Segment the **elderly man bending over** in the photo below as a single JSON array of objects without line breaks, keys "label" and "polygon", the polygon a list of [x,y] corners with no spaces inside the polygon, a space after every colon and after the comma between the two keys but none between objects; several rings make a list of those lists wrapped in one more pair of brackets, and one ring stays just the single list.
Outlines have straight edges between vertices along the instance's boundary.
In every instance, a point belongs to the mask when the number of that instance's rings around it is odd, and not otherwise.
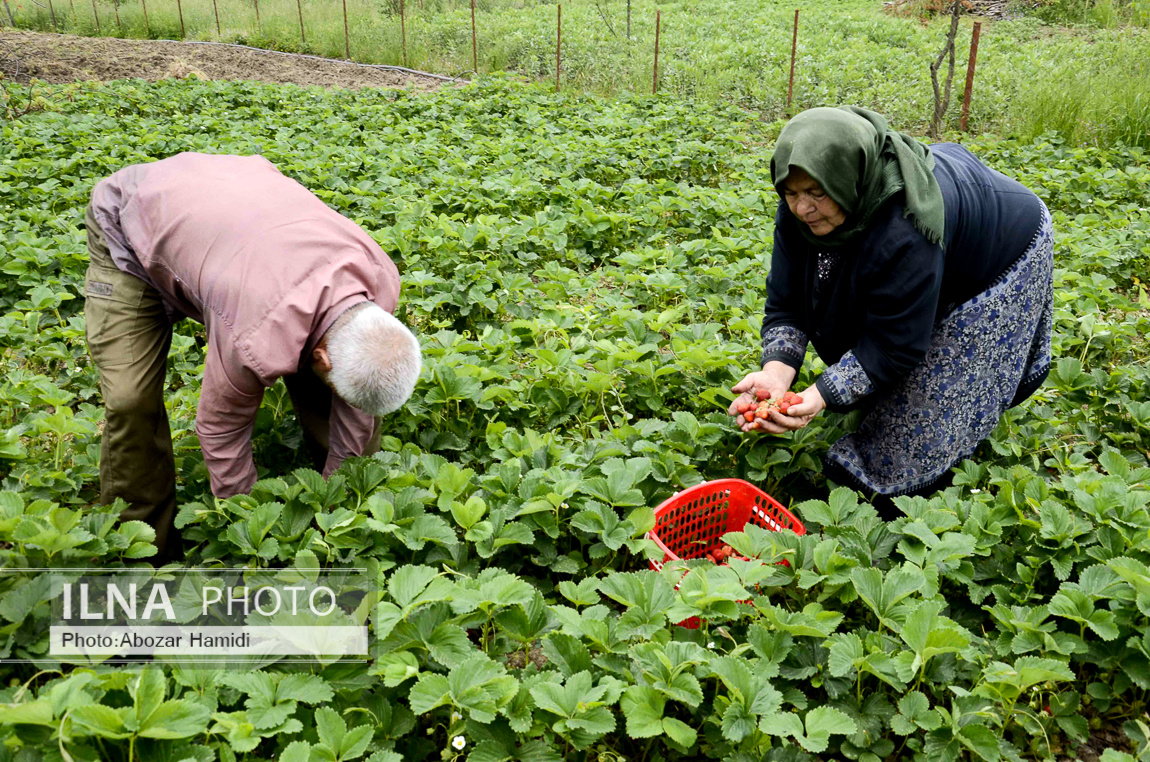
[{"label": "elderly man bending over", "polygon": [[106,414],[100,461],[101,502],[122,498],[130,505],[122,517],[145,520],[155,528],[161,561],[177,557],[174,457],[163,392],[173,324],[188,316],[207,328],[206,362],[196,424],[214,495],[221,498],[249,491],[257,478],[250,439],[264,389],[283,377],[313,458],[326,478],[349,456],[368,454],[378,448],[381,415],[398,410],[410,396],[421,369],[418,340],[393,315],[401,285],[395,265],[365,231],[330,208],[264,158],[186,153],[153,163],[129,166],[96,184],[86,216],[90,262],[86,280],[86,316],[89,351],[99,371]]}]

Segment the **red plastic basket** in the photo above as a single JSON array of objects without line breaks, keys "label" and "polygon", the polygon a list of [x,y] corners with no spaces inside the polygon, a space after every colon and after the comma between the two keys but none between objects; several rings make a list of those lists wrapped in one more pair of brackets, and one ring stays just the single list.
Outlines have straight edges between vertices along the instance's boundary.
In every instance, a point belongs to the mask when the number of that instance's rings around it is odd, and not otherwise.
[{"label": "red plastic basket", "polygon": [[[669,561],[702,557],[711,548],[720,543],[724,533],[742,531],[748,522],[771,531],[790,530],[799,535],[805,535],[805,527],[791,512],[766,493],[746,481],[738,479],[722,479],[699,484],[676,494],[654,509],[656,525],[647,535],[664,553],[663,561],[650,561],[651,568],[658,571]],[[699,627],[698,619],[694,617],[679,624],[689,628]]]}]

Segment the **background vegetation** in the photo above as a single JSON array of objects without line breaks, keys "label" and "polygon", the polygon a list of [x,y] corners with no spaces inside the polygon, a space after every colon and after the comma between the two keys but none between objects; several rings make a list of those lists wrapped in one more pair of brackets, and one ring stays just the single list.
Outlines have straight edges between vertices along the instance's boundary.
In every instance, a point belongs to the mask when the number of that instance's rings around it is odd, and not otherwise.
[{"label": "background vegetation", "polygon": [[[652,84],[656,8],[662,10],[660,88],[705,102],[733,102],[776,119],[785,114],[794,7],[801,7],[794,108],[851,103],[883,112],[907,129],[926,128],[933,98],[928,68],[944,37],[947,20],[935,21],[925,4],[907,6],[896,16],[870,0],[821,0],[795,5],[749,0],[676,0],[660,4],[644,0],[575,0],[564,4],[562,86],[606,95],[649,92]],[[971,117],[974,132],[1018,133],[1033,137],[1058,128],[1072,144],[1105,146],[1117,140],[1150,148],[1150,6],[1146,0],[1053,0],[1029,8],[1019,2],[1009,20],[983,24]],[[344,57],[343,0],[301,0],[307,44],[301,43],[298,6],[291,0],[262,0],[258,30],[253,0],[181,0],[188,37]],[[555,81],[556,3],[521,0],[477,0],[479,72],[508,71],[536,81]],[[430,72],[468,77],[472,66],[470,6],[461,0],[410,0],[405,3],[408,66]],[[146,27],[142,0],[52,0],[61,28],[81,34],[96,34],[94,7],[105,35],[180,39],[176,0],[151,0]],[[347,0],[352,56],[359,61],[402,65],[399,0]],[[9,0],[21,26],[43,30],[53,28],[46,0]],[[961,94],[972,21],[964,20],[958,39],[958,87]],[[957,126],[959,96],[955,96],[949,124]],[[222,30],[217,34],[213,7],[218,7]],[[627,37],[627,7],[631,8],[631,37]]]}]

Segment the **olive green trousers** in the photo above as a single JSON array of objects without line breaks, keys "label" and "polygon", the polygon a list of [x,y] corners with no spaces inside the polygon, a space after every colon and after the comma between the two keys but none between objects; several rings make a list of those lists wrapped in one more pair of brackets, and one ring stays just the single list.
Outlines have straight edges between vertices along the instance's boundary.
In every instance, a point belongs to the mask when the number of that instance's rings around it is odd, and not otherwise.
[{"label": "olive green trousers", "polygon": [[[181,539],[175,524],[175,463],[167,409],[164,403],[167,362],[173,331],[158,290],[141,279],[119,270],[113,262],[104,235],[89,207],[85,217],[90,261],[85,280],[86,336],[90,355],[98,370],[105,409],[105,419],[100,452],[100,503],[110,504],[119,497],[130,506],[121,513],[121,520],[143,520],[155,529],[158,552],[152,563],[183,559]],[[322,470],[327,457],[332,392],[306,363],[302,372],[283,378],[303,430],[304,444],[316,470]],[[378,452],[382,420],[377,418],[374,436],[364,455]]]}]

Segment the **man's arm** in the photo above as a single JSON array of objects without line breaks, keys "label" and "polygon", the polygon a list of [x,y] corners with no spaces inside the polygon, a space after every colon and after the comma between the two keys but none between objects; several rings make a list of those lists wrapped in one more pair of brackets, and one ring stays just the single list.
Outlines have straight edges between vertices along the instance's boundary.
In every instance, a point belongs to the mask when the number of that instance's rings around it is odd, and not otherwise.
[{"label": "man's arm", "polygon": [[249,492],[258,477],[253,459],[251,438],[257,413],[263,397],[263,386],[256,383],[259,392],[245,392],[238,388],[229,378],[214,348],[210,348],[206,359],[204,377],[196,418],[196,432],[200,440],[205,462],[209,472],[212,492],[216,497],[224,498]]},{"label": "man's arm", "polygon": [[375,429],[375,418],[349,404],[333,393],[331,412],[329,420],[329,451],[322,475],[327,478],[348,458],[362,455],[370,443]]}]

